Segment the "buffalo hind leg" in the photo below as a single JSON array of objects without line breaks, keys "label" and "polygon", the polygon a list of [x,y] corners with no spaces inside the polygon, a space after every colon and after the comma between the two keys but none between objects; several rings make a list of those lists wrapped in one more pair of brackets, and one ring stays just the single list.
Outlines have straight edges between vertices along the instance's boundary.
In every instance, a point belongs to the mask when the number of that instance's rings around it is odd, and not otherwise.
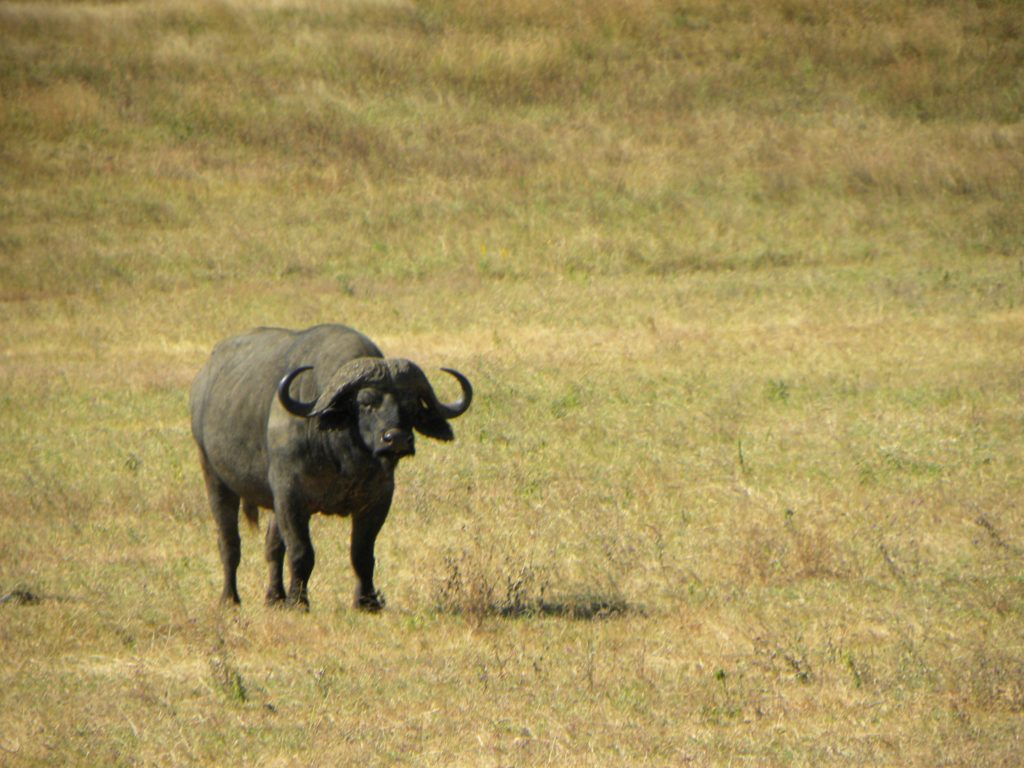
[{"label": "buffalo hind leg", "polygon": [[383,598],[376,590],[373,579],[375,566],[375,558],[374,551],[376,538],[387,516],[390,504],[388,503],[373,511],[353,517],[350,552],[352,565],[358,580],[353,603],[357,609],[373,612],[381,610],[384,606]]},{"label": "buffalo hind leg", "polygon": [[285,601],[286,597],[283,579],[283,564],[286,548],[277,525],[276,516],[272,516],[270,520],[266,534],[265,555],[268,565],[269,577],[266,598],[266,605],[276,605]]},{"label": "buffalo hind leg", "polygon": [[232,491],[217,477],[208,464],[205,457],[201,457],[211,510],[218,527],[220,556],[223,568],[224,585],[221,597],[221,603],[239,605],[240,599],[237,589],[237,571],[241,556],[241,543],[239,531],[239,513],[240,497]]}]

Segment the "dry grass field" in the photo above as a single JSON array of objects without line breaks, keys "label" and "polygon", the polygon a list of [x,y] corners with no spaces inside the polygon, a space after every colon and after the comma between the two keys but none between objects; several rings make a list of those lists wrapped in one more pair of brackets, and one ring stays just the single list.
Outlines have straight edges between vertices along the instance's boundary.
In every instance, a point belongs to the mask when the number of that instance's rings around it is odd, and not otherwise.
[{"label": "dry grass field", "polygon": [[[449,766],[1019,766],[1024,745],[1024,12],[1015,0],[739,0],[491,0],[203,0],[3,3],[0,15],[0,764],[6,766]],[[317,519],[310,613],[265,609],[261,535],[243,531],[242,608],[220,609],[217,543],[187,422],[188,385],[216,340],[258,325],[302,326],[344,321],[433,373],[443,396],[455,395],[441,365],[465,371],[478,393],[452,444],[427,443],[399,469],[397,500],[377,546],[378,580],[389,605],[379,616],[352,611],[347,519]]]}]

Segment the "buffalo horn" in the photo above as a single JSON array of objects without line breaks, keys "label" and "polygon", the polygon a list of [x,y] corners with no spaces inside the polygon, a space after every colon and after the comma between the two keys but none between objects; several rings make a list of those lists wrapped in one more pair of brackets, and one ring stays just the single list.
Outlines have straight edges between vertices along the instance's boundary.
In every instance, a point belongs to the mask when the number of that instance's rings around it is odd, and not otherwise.
[{"label": "buffalo horn", "polygon": [[473,395],[473,390],[468,378],[456,370],[448,368],[442,368],[441,370],[455,377],[459,383],[462,390],[462,396],[459,401],[451,404],[438,404],[438,408],[442,411],[444,418],[449,419],[457,417],[466,412],[470,406]]},{"label": "buffalo horn", "polygon": [[425,375],[423,375],[420,391],[420,395],[429,409],[445,420],[454,419],[467,411],[471,403],[473,395],[473,389],[468,379],[456,370],[442,367],[442,370],[456,378],[462,390],[462,397],[457,401],[449,404],[441,403],[434,392]]},{"label": "buffalo horn", "polygon": [[312,413],[317,401],[304,402],[298,401],[292,398],[290,394],[290,387],[294,379],[302,373],[313,368],[311,366],[301,366],[291,371],[282,378],[277,389],[278,398],[282,406],[290,413],[296,416],[305,417],[309,417]]}]

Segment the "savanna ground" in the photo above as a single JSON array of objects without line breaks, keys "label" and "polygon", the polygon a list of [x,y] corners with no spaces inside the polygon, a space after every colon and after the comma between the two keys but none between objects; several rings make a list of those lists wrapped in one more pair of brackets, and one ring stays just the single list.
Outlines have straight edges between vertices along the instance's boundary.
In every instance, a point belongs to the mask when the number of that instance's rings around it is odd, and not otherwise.
[{"label": "savanna ground", "polygon": [[[174,0],[170,2],[0,2],[0,601],[0,765],[1019,765],[1024,729],[1024,10],[1019,2],[596,0],[592,2],[389,0]],[[316,520],[311,613],[264,609],[260,534],[244,533],[240,610],[219,609],[219,559],[188,427],[187,386],[217,339],[259,325],[303,326],[344,321],[433,372],[443,397],[454,394],[439,365],[467,372],[478,392],[451,445],[427,444],[399,470],[399,492],[376,552],[388,609],[375,617],[351,611],[346,520]]]}]

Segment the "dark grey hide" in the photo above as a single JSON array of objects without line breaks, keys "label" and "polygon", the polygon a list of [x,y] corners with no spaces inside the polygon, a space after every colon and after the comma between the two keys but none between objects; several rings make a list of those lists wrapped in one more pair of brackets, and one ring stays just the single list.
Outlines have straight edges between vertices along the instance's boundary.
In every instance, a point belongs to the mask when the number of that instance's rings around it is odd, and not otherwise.
[{"label": "dark grey hide", "polygon": [[[308,523],[313,512],[352,517],[351,559],[358,581],[355,606],[376,611],[383,605],[373,583],[375,539],[389,511],[394,488],[394,473],[398,460],[415,452],[414,431],[439,440],[454,439],[448,421],[467,411],[473,395],[469,381],[458,372],[444,369],[459,381],[462,397],[452,405],[439,402],[422,370],[407,360],[386,358],[366,336],[341,325],[321,325],[299,332],[267,327],[220,342],[194,381],[190,398],[192,431],[198,447],[212,512],[219,528],[219,544],[224,573],[223,602],[240,603],[235,576],[240,559],[239,504],[251,523],[257,522],[259,506],[275,511],[266,534],[266,558],[270,569],[266,602],[308,606],[308,582],[315,563]],[[283,561],[287,554],[291,580],[286,594],[283,581]]]}]

